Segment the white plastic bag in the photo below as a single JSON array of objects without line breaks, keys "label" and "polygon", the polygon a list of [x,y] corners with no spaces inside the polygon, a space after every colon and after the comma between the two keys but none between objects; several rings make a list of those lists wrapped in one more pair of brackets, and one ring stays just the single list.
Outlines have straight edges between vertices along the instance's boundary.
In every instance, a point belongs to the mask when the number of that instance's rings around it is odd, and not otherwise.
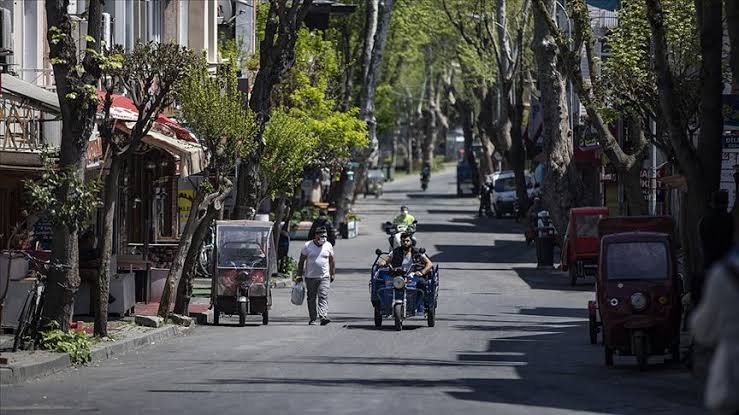
[{"label": "white plastic bag", "polygon": [[292,287],[291,296],[291,303],[298,306],[302,305],[305,298],[306,291],[304,282],[302,281],[297,283]]}]

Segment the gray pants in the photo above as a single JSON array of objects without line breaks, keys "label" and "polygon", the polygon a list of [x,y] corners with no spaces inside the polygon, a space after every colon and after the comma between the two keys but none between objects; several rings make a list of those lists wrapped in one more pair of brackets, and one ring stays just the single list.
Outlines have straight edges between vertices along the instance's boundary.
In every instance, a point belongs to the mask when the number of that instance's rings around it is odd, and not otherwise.
[{"label": "gray pants", "polygon": [[[310,320],[315,320],[319,317],[323,319],[328,318],[328,297],[330,285],[330,278],[306,278],[305,281],[307,292],[307,301]],[[316,299],[318,307],[316,311]]]}]

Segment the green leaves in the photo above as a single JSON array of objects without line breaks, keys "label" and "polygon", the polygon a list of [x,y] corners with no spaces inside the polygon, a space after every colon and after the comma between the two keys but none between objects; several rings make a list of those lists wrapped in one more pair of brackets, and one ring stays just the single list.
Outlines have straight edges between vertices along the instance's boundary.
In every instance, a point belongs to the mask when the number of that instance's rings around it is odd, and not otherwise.
[{"label": "green leaves", "polygon": [[66,226],[71,229],[78,229],[85,226],[96,209],[103,205],[98,197],[100,185],[97,181],[85,184],[74,168],[59,169],[53,154],[45,152],[41,155],[44,168],[41,181],[24,180],[24,186],[29,195],[31,208],[38,214],[46,215],[53,224]]},{"label": "green leaves", "polygon": [[83,364],[91,361],[92,356],[91,352],[92,342],[88,335],[83,332],[73,331],[65,332],[59,329],[58,322],[52,321],[46,331],[42,332],[41,341],[41,348],[55,352],[68,353],[73,364]]},{"label": "green leaves", "polygon": [[178,86],[177,93],[181,108],[182,120],[199,138],[208,151],[210,165],[224,171],[230,170],[238,157],[246,155],[257,146],[254,139],[256,128],[254,116],[245,104],[245,97],[236,89],[237,81],[233,67],[227,65],[220,67],[215,77],[208,72],[208,64],[204,57],[199,57],[193,64],[187,76]]}]

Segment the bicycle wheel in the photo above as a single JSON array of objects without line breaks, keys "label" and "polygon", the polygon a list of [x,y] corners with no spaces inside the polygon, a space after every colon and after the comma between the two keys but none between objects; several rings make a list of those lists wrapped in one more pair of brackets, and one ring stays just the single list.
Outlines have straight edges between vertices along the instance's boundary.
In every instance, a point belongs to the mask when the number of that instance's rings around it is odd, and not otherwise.
[{"label": "bicycle wheel", "polygon": [[14,339],[13,352],[16,352],[19,348],[24,349],[23,341],[28,335],[29,328],[32,322],[32,318],[35,314],[36,303],[36,291],[35,288],[28,293],[19,317]]}]

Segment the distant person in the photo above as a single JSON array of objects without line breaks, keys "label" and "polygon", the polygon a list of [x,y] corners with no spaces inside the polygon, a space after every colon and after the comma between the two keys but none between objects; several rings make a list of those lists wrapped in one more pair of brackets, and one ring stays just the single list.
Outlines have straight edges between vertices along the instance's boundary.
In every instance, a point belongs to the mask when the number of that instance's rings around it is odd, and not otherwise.
[{"label": "distant person", "polygon": [[478,211],[478,216],[481,217],[485,214],[490,216],[492,215],[491,202],[491,183],[483,183],[480,187],[480,203]]},{"label": "distant person", "polygon": [[415,222],[415,217],[410,214],[407,206],[403,205],[400,209],[400,214],[393,219],[393,225],[401,225],[399,224],[410,226]]},{"label": "distant person", "polygon": [[327,240],[327,231],[323,228],[317,228],[313,241],[308,241],[302,249],[297,270],[298,281],[303,280],[306,286],[309,315],[309,325],[314,325],[318,317],[322,326],[330,323],[328,312],[328,297],[331,283],[335,278],[335,259],[333,247]]},{"label": "distant person", "polygon": [[712,266],[724,257],[729,251],[733,244],[734,223],[733,218],[728,212],[728,194],[724,189],[711,194],[710,212],[700,219],[698,226],[699,230],[700,243],[703,257],[703,275],[699,276],[698,281],[695,281],[692,294],[696,302],[700,302],[701,293],[704,279],[706,274]]},{"label": "distant person", "polygon": [[319,216],[313,223],[310,230],[308,235],[308,239],[311,240],[315,239],[316,229],[322,228],[326,231],[328,243],[329,241],[333,247],[336,245],[336,233],[332,223],[328,216],[328,212],[324,209],[319,209]]},{"label": "distant person", "polygon": [[690,325],[696,343],[715,349],[709,368],[705,389],[705,405],[717,415],[739,415],[739,248],[735,248],[729,256],[712,268],[706,283],[704,297],[691,316]]}]

